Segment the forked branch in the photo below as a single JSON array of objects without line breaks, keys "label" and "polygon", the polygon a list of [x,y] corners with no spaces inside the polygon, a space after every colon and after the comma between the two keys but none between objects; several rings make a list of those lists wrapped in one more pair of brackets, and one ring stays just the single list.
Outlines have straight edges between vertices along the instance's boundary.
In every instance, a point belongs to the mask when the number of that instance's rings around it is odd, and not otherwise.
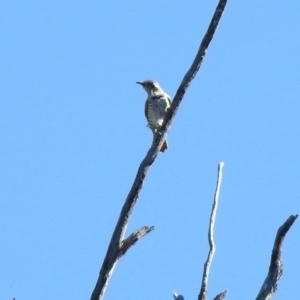
[{"label": "forked branch", "polygon": [[213,37],[220,20],[226,4],[228,0],[220,0],[210,24],[200,46],[196,56],[190,68],[184,77],[177,91],[171,106],[171,108],[168,112],[160,131],[145,157],[141,163],[132,186],[126,199],[122,209],[106,253],[99,275],[96,285],[91,296],[91,300],[101,300],[103,297],[114,267],[121,255],[123,255],[122,246],[124,246],[124,237],[128,222],[143,185],[146,176],[149,168],[156,158],[163,143],[177,112],[179,106],[188,87],[193,79],[196,75],[200,67],[208,47]]}]

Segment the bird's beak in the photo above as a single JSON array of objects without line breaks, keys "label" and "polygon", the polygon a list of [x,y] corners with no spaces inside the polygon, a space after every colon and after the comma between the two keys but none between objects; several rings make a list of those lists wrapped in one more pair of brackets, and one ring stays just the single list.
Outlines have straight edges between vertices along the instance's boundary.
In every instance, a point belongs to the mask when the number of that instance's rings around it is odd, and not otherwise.
[{"label": "bird's beak", "polygon": [[143,86],[143,83],[141,82],[137,82],[135,83],[139,84]]}]

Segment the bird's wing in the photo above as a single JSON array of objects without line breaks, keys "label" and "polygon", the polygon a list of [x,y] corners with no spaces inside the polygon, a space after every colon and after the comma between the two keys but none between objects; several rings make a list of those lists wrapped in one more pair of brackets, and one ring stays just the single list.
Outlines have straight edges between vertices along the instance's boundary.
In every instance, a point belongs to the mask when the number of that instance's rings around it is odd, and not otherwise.
[{"label": "bird's wing", "polygon": [[170,107],[172,103],[171,97],[168,95],[167,96],[167,99],[169,103]]},{"label": "bird's wing", "polygon": [[147,99],[145,103],[144,110],[145,115],[147,119],[148,120],[149,120],[148,115],[148,104],[149,100]]}]

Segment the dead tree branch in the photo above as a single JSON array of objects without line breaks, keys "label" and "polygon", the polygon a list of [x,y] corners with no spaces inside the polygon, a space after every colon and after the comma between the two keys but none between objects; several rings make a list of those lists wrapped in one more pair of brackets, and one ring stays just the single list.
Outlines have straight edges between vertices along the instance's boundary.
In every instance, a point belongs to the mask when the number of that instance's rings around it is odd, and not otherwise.
[{"label": "dead tree branch", "polygon": [[283,243],[285,236],[296,219],[297,219],[298,215],[291,215],[279,228],[275,239],[271,257],[271,260],[268,274],[266,278],[256,299],[257,300],[270,300],[273,296],[277,289],[277,283],[282,275],[283,269],[281,255]]},{"label": "dead tree branch", "polygon": [[154,230],[154,226],[144,226],[142,227],[133,233],[128,237],[122,241],[120,257],[125,254],[127,250],[137,242],[140,238],[144,236],[151,231]]},{"label": "dead tree branch", "polygon": [[[219,195],[222,178],[222,169],[224,164],[222,161],[218,166],[218,174],[216,187],[214,199],[211,212],[209,225],[208,236],[209,247],[210,247],[207,259],[204,265],[204,267],[200,292],[198,296],[198,300],[206,300],[207,295],[207,291],[208,279],[211,263],[215,252],[214,233],[214,227],[216,215],[218,204]],[[219,297],[218,299],[223,299],[226,295],[222,298],[220,298],[220,295],[216,296]]]},{"label": "dead tree branch", "polygon": [[169,110],[159,133],[148,153],[147,156],[151,157],[151,164],[156,157],[158,152],[162,145],[174,119],[181,102],[186,91],[192,81],[196,75],[200,67],[204,57],[207,49],[213,37],[223,13],[228,0],[220,0],[217,6],[214,14],[204,37],[203,38],[195,58],[189,70],[188,70],[181,83],[172,102],[171,108]]},{"label": "dead tree branch", "polygon": [[226,297],[227,293],[227,291],[225,291],[221,293],[216,296],[213,300],[222,300]]},{"label": "dead tree branch", "polygon": [[114,267],[120,256],[124,254],[124,237],[128,222],[143,185],[146,176],[149,168],[155,160],[168,132],[177,112],[179,106],[188,87],[198,71],[205,55],[207,49],[213,37],[220,20],[226,4],[228,0],[220,0],[210,24],[204,37],[201,43],[197,54],[190,68],[184,77],[176,93],[170,109],[167,114],[161,129],[146,156],[141,163],[134,181],[122,209],[106,253],[99,275],[96,285],[91,296],[91,300],[101,300],[103,297]]}]

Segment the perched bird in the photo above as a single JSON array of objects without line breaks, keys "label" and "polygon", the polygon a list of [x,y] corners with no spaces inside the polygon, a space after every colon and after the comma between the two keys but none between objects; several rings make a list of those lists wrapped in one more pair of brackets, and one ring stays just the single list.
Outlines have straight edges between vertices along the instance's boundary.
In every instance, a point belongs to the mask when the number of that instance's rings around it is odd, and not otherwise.
[{"label": "perched bird", "polygon": [[[167,111],[171,105],[171,99],[169,95],[165,93],[156,81],[150,80],[146,80],[142,82],[136,82],[144,88],[148,95],[147,99],[145,103],[145,115],[147,119],[148,123],[148,127],[152,130],[153,134],[153,139],[155,139],[157,133],[161,127],[165,116]],[[168,147],[166,139],[159,151],[164,152]]]}]

